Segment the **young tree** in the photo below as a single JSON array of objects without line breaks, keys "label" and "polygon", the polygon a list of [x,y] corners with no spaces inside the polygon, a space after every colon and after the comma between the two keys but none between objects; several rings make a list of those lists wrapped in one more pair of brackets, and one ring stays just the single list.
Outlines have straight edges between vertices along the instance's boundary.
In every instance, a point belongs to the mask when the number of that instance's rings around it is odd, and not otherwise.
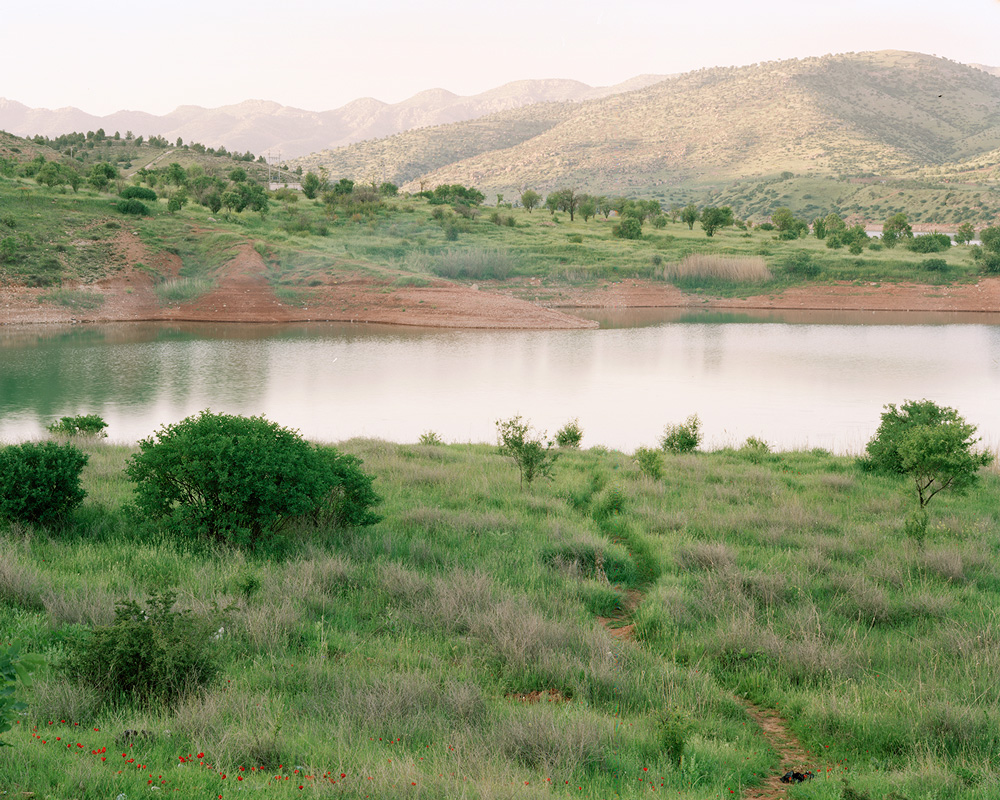
[{"label": "young tree", "polygon": [[975,228],[971,223],[966,222],[958,226],[955,236],[955,241],[961,244],[967,244],[975,238]]},{"label": "young tree", "polygon": [[528,210],[529,214],[532,213],[533,209],[538,206],[538,205],[541,200],[541,195],[535,191],[527,188],[520,196],[520,201],[523,207]]},{"label": "young tree", "polygon": [[304,195],[309,199],[315,199],[320,188],[320,178],[314,173],[310,171],[303,176],[301,183]]},{"label": "young tree", "polygon": [[529,486],[536,477],[549,477],[556,457],[552,452],[553,442],[545,439],[545,433],[537,434],[532,431],[529,424],[518,415],[507,420],[497,420],[499,453],[511,457],[519,468],[521,487],[527,482]]},{"label": "young tree", "polygon": [[700,218],[701,224],[707,236],[711,237],[719,228],[728,226],[733,224],[733,217],[731,208],[727,207],[708,207],[703,209]]},{"label": "young tree", "polygon": [[690,203],[682,209],[680,213],[681,222],[688,224],[689,230],[693,230],[693,225],[699,219],[699,215],[697,209],[693,203]]},{"label": "young tree", "polygon": [[867,456],[861,461],[864,467],[877,471],[906,475],[914,480],[919,506],[921,512],[936,494],[946,489],[961,493],[977,481],[979,469],[991,463],[994,457],[988,452],[974,452],[973,448],[980,439],[973,437],[977,426],[970,425],[952,408],[939,406],[928,400],[904,402],[898,409],[894,404],[887,405],[876,434],[866,447]]},{"label": "young tree", "polygon": [[905,214],[901,212],[893,215],[887,219],[883,226],[882,239],[883,244],[889,248],[893,248],[901,238],[913,238],[913,232]]}]

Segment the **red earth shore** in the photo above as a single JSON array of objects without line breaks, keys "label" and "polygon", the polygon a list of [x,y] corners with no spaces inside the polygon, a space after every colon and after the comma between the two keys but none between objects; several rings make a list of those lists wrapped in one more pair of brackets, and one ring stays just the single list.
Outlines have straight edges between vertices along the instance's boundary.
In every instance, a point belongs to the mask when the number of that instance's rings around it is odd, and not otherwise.
[{"label": "red earth shore", "polygon": [[179,275],[180,259],[167,253],[151,254],[133,235],[123,232],[117,244],[127,266],[98,281],[77,287],[62,286],[90,296],[85,303],[74,302],[74,293],[52,294],[52,289],[0,286],[0,324],[147,321],[278,322],[327,321],[381,323],[418,326],[459,328],[566,329],[594,327],[597,323],[566,312],[585,309],[675,308],[690,309],[836,311],[1000,312],[1000,278],[981,279],[977,284],[952,285],[823,283],[792,288],[780,293],[738,298],[722,298],[687,294],[669,284],[628,279],[595,287],[545,287],[536,278],[517,284],[462,285],[436,280],[424,286],[411,286],[358,273],[344,273],[303,291],[302,299],[293,305],[279,301],[267,279],[265,262],[250,245],[241,246],[232,260],[220,271],[210,292],[188,303],[161,305],[150,270],[131,267],[142,262],[166,278]]}]

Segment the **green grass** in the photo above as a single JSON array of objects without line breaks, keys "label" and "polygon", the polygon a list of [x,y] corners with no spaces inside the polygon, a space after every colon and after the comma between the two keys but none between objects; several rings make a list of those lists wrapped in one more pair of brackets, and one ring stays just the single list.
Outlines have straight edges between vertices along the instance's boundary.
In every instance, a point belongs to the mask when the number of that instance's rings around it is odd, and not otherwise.
[{"label": "green grass", "polygon": [[[110,196],[83,190],[76,194],[39,187],[29,180],[0,178],[0,220],[14,220],[12,229],[0,222],[0,237],[15,240],[15,256],[0,265],[1,274],[29,285],[54,286],[63,281],[90,282],[125,266],[112,239],[134,230],[150,248],[179,256],[182,264],[180,278],[208,281],[242,248],[251,243],[264,260],[273,285],[290,287],[313,286],[342,274],[366,276],[390,285],[418,287],[441,276],[461,281],[523,284],[526,279],[538,279],[544,288],[596,287],[624,279],[670,281],[686,291],[706,295],[739,296],[780,292],[792,286],[839,281],[864,283],[915,282],[946,285],[979,279],[968,247],[958,247],[934,256],[947,262],[944,270],[927,270],[925,256],[898,247],[852,255],[844,248],[835,251],[813,237],[785,242],[772,232],[727,228],[709,239],[699,227],[670,222],[660,229],[646,223],[641,240],[621,240],[612,236],[613,219],[570,220],[564,213],[504,209],[515,221],[514,227],[492,225],[486,209],[468,220],[447,207],[430,205],[420,198],[398,197],[376,206],[328,210],[322,202],[274,203],[266,216],[251,212],[215,215],[192,202],[177,214],[164,213],[165,200],[156,201],[152,217],[126,220],[111,216]],[[688,274],[681,265],[704,258],[760,265],[754,273]],[[814,268],[796,273],[794,263],[805,255]]]},{"label": "green grass", "polygon": [[39,295],[39,302],[48,302],[64,306],[73,309],[81,309],[90,310],[100,308],[105,302],[105,296],[96,292],[85,290],[63,289],[53,289]]},{"label": "green grass", "polygon": [[[734,695],[780,709],[808,747],[819,780],[793,790],[796,798],[839,798],[842,777],[872,796],[1000,798],[997,778],[1000,713],[993,690],[998,664],[998,476],[991,472],[969,496],[935,498],[929,537],[922,548],[902,535],[903,519],[914,503],[905,481],[873,476],[826,452],[753,453],[735,450],[664,457],[664,480],[646,479],[628,455],[598,449],[562,452],[552,479],[519,491],[516,467],[485,445],[400,445],[355,439],[340,447],[363,458],[384,498],[381,524],[356,530],[293,529],[291,554],[280,560],[209,547],[134,524],[122,468],[130,448],[87,442],[86,500],[73,525],[50,531],[11,525],[0,530],[0,631],[58,663],[64,637],[77,626],[109,623],[116,600],[170,587],[195,615],[225,613],[221,678],[170,708],[106,702],[49,671],[26,696],[30,711],[5,738],[15,745],[0,763],[0,787],[77,798],[81,781],[99,797],[148,791],[148,780],[188,797],[267,785],[269,796],[300,796],[299,785],[316,795],[442,797],[535,796],[640,797],[655,789],[686,798],[729,797],[778,765]],[[615,642],[595,621],[594,614],[616,616],[628,591],[640,591],[636,643]],[[689,726],[679,767],[660,746],[659,715],[668,708]],[[558,700],[529,706],[512,698],[535,691]],[[116,742],[123,730],[150,730],[151,739]]]}]

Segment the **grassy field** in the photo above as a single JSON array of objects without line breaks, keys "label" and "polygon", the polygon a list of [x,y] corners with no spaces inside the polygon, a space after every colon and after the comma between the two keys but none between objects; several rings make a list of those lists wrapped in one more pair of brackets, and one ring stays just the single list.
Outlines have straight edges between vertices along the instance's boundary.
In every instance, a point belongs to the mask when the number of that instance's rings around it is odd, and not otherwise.
[{"label": "grassy field", "polygon": [[[753,448],[664,457],[664,479],[645,478],[630,455],[598,449],[562,452],[551,479],[520,489],[515,465],[487,445],[408,446],[354,439],[340,448],[361,457],[383,497],[381,523],[360,530],[293,529],[286,554],[267,558],[175,538],[137,522],[129,508],[130,486],[122,474],[128,448],[91,442],[84,477],[88,498],[71,525],[50,531],[10,525],[0,530],[0,631],[57,665],[75,631],[112,622],[116,601],[173,588],[180,606],[219,630],[212,642],[223,669],[213,682],[170,705],[115,700],[50,670],[39,676],[0,765],[0,788],[55,798],[133,796],[157,786],[185,797],[225,797],[252,787],[272,796],[475,798],[564,796],[721,798],[738,796],[778,764],[739,698],[780,710],[809,750],[817,780],[790,789],[792,798],[1000,798],[998,674],[998,476],[991,472],[969,496],[935,498],[928,538],[922,546],[903,535],[902,521],[915,503],[904,480],[871,476],[845,458],[818,451],[769,454]],[[636,641],[613,639],[595,616],[635,622]]]}]

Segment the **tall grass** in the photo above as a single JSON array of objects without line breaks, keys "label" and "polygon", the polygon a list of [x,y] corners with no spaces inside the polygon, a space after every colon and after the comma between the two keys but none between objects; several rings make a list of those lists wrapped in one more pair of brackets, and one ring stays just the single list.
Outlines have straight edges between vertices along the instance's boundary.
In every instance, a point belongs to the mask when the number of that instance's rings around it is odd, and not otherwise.
[{"label": "tall grass", "polygon": [[680,262],[666,265],[663,270],[664,277],[668,279],[708,279],[743,283],[764,282],[772,279],[772,274],[768,268],[765,259],[760,256],[730,256],[699,253],[692,253],[685,256]]},{"label": "tall grass", "polygon": [[434,257],[429,257],[429,271],[441,277],[452,279],[491,280],[504,280],[516,272],[517,268],[516,258],[507,250],[502,248],[490,248],[474,247],[465,249],[453,249]]},{"label": "tall grass", "polygon": [[163,305],[189,302],[211,291],[214,285],[212,280],[204,278],[186,278],[182,277],[168,280],[155,286],[155,291],[159,302]]}]

